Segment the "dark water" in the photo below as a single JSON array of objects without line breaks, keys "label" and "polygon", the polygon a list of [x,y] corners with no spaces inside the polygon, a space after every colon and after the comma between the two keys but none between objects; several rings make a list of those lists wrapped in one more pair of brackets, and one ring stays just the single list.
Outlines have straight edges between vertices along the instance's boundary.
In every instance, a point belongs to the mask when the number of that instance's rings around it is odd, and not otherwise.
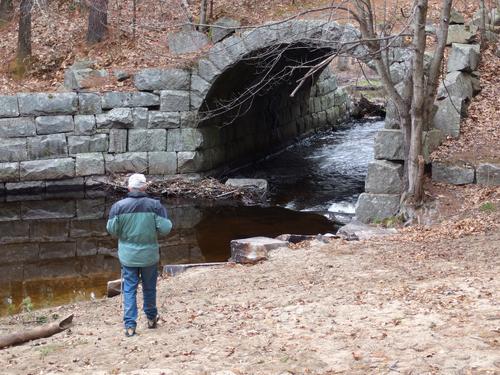
[{"label": "dark water", "polygon": [[[225,261],[230,257],[229,240],[260,235],[273,237],[285,233],[316,234],[336,231],[337,225],[325,217],[325,212],[334,211],[347,212],[353,210],[355,200],[362,190],[367,163],[372,157],[372,139],[380,123],[356,124],[350,129],[317,134],[271,158],[238,172],[240,176],[267,178],[271,186],[270,207],[212,204],[175,200],[163,200],[174,223],[174,229],[170,235],[160,241],[161,264]],[[71,195],[35,197],[9,196],[0,205],[0,314],[19,311],[24,307],[39,308],[104,296],[106,281],[119,278],[119,265],[116,255],[116,241],[106,233],[105,226],[110,207],[120,196],[109,195],[104,192],[94,192],[90,195],[81,192]]]},{"label": "dark water", "polygon": [[235,177],[241,176],[267,179],[271,187],[270,199],[272,204],[295,210],[319,212],[329,211],[335,213],[354,213],[354,207],[358,196],[364,189],[364,182],[369,162],[373,159],[373,142],[375,133],[383,127],[383,121],[372,120],[353,124],[342,129],[331,130],[318,133],[288,148],[279,154],[255,164],[236,173]]}]

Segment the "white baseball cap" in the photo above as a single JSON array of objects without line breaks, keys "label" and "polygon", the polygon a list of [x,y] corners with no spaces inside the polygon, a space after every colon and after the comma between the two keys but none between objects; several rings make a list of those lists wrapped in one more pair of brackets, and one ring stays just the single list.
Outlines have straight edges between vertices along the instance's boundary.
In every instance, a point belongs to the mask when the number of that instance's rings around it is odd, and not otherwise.
[{"label": "white baseball cap", "polygon": [[142,174],[134,174],[129,177],[128,182],[128,187],[132,189],[143,189],[146,185],[146,177]]}]

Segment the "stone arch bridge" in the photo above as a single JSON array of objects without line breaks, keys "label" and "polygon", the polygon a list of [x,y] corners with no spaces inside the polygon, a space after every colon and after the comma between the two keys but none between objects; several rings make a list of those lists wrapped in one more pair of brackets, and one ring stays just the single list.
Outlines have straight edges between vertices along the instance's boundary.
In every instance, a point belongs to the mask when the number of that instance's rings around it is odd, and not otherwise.
[{"label": "stone arch bridge", "polygon": [[235,34],[216,44],[191,68],[149,68],[137,72],[134,77],[135,92],[103,92],[21,93],[14,95],[0,95],[0,191],[13,192],[37,189],[53,189],[89,183],[90,177],[138,171],[153,175],[166,175],[192,173],[208,173],[253,159],[289,144],[297,137],[322,127],[332,127],[348,117],[348,95],[337,86],[335,77],[328,69],[317,73],[305,82],[293,98],[289,95],[297,86],[297,80],[302,77],[311,65],[316,64],[341,46],[350,46],[345,53],[361,58],[366,56],[364,47],[354,43],[360,34],[353,26],[314,20],[294,20],[262,26]]}]

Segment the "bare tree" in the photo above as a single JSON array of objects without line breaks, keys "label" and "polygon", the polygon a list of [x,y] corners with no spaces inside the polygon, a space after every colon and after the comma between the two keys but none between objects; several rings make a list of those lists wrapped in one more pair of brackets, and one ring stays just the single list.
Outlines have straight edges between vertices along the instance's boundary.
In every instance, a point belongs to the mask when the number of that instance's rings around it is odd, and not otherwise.
[{"label": "bare tree", "polygon": [[384,47],[384,36],[376,30],[377,18],[375,14],[375,9],[370,2],[363,0],[352,0],[353,7],[340,7],[350,14],[359,25],[364,40],[373,58],[377,72],[388,95],[396,107],[400,118],[400,126],[403,132],[405,141],[405,173],[404,177],[405,199],[412,197],[414,202],[418,203],[422,200],[423,174],[422,138],[423,130],[427,129],[432,119],[433,106],[436,96],[446,43],[448,33],[449,19],[452,4],[452,0],[441,0],[441,8],[440,26],[437,38],[437,42],[428,72],[424,68],[424,56],[427,45],[425,26],[427,20],[428,0],[415,0],[412,8],[410,28],[412,40],[411,50],[412,54],[411,64],[404,82],[404,87],[399,91],[391,78],[389,64],[383,53],[387,44]]},{"label": "bare tree", "polygon": [[0,22],[2,21],[6,21],[10,20],[11,17],[13,12],[13,4],[12,0],[0,0]]},{"label": "bare tree", "polygon": [[107,35],[108,29],[108,24],[107,20],[108,16],[108,0],[89,0],[88,4],[89,8],[88,26],[87,35],[87,42],[91,44],[97,43],[105,39]]},{"label": "bare tree", "polygon": [[31,38],[32,33],[31,26],[31,20],[33,4],[33,0],[21,0],[20,7],[19,23],[18,36],[18,44],[16,57],[18,64],[22,64],[32,55]]}]

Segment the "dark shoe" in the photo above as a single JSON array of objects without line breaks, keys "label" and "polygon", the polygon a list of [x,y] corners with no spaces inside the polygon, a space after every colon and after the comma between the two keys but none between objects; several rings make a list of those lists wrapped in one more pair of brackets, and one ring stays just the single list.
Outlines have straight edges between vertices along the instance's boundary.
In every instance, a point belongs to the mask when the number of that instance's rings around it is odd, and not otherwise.
[{"label": "dark shoe", "polygon": [[147,325],[148,329],[153,329],[157,328],[158,316],[154,317],[156,318],[151,319],[147,319]]},{"label": "dark shoe", "polygon": [[127,337],[131,337],[135,335],[136,334],[135,329],[134,327],[129,327],[125,329],[125,336]]}]

